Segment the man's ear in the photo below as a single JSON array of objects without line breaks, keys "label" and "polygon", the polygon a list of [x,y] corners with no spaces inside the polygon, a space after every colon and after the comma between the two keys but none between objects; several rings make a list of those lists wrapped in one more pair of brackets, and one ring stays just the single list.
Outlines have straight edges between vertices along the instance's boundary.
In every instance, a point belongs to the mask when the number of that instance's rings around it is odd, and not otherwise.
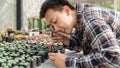
[{"label": "man's ear", "polygon": [[66,6],[63,6],[64,11],[68,14],[66,15],[69,15],[71,10],[69,6],[65,5]]}]

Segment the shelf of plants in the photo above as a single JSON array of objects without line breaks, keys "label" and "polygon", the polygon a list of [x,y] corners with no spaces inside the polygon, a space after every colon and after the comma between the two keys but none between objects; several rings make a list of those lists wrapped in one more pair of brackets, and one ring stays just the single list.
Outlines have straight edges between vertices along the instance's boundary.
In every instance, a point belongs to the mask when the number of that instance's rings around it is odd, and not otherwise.
[{"label": "shelf of plants", "polygon": [[11,42],[9,42],[1,41],[0,46],[0,68],[37,68],[35,67],[42,65],[40,64],[46,62],[44,61],[48,59],[48,55],[46,55],[50,52],[57,52],[59,49],[61,53],[64,53],[65,52],[65,48],[62,46],[58,44],[54,44],[54,46],[52,43],[52,46],[50,46],[45,42],[47,42],[51,41],[49,36],[43,37],[45,38],[38,36],[32,36],[24,40],[15,40]]}]

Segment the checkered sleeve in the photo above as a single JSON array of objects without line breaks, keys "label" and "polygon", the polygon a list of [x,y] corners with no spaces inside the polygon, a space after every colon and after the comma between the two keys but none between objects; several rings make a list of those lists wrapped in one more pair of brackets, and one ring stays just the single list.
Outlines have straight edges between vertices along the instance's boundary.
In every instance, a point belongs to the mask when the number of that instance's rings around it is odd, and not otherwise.
[{"label": "checkered sleeve", "polygon": [[79,36],[78,38],[75,34],[77,33],[73,34],[71,34],[69,42],[70,42],[69,45],[70,43],[69,47],[74,47],[80,45],[79,40]]},{"label": "checkered sleeve", "polygon": [[110,27],[111,26],[107,25],[103,19],[96,19],[96,18],[92,20],[91,23],[87,24],[87,28],[86,28],[89,32],[90,30],[90,35],[94,37],[93,40],[90,45],[92,48],[94,52],[88,55],[77,57],[79,58],[74,58],[68,57],[66,60],[66,67],[79,68],[93,68],[94,66],[103,65],[109,64],[114,66],[117,67],[115,68],[120,67],[120,48],[118,44],[117,39],[114,33]]}]

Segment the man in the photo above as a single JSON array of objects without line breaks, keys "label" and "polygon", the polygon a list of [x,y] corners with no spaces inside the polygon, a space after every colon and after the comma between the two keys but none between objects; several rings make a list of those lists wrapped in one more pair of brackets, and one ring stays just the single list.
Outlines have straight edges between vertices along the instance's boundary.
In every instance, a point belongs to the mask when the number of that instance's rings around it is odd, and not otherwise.
[{"label": "man", "polygon": [[[76,5],[76,9],[66,0],[45,0],[45,1],[42,5],[40,13],[40,18],[45,18],[46,21],[48,25],[53,26],[56,32],[55,34],[53,34],[53,38],[54,42],[62,42],[66,47],[70,47],[74,48],[75,46],[80,47],[84,50],[83,51],[84,55],[78,57],[72,58],[74,57],[70,57],[64,54],[59,53],[50,53],[48,54],[50,59],[57,68],[66,68],[64,67],[70,68],[68,67],[75,68],[120,68],[120,27],[120,13],[116,11],[105,8],[95,5],[84,3],[77,3]],[[57,32],[61,32],[66,34],[69,35],[70,33],[70,38],[63,36],[62,35],[57,33]],[[71,34],[73,28],[75,28],[75,33],[73,34]]]}]

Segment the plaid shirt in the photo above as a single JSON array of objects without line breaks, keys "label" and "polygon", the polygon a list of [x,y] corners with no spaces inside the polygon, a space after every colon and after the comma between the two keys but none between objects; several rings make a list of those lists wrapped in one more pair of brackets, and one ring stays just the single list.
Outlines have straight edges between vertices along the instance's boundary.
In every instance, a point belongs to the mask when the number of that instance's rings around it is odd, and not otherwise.
[{"label": "plaid shirt", "polygon": [[77,9],[76,7],[77,13],[77,15],[78,25],[77,25],[75,33],[72,35],[71,34],[70,43],[69,47],[73,47],[71,48],[78,46],[76,47],[81,47],[83,50],[84,55],[80,55],[80,56],[76,58],[77,57],[67,57],[65,63],[67,68],[120,68],[120,13],[117,11],[116,11],[102,7],[96,5],[84,3],[77,3]]}]

